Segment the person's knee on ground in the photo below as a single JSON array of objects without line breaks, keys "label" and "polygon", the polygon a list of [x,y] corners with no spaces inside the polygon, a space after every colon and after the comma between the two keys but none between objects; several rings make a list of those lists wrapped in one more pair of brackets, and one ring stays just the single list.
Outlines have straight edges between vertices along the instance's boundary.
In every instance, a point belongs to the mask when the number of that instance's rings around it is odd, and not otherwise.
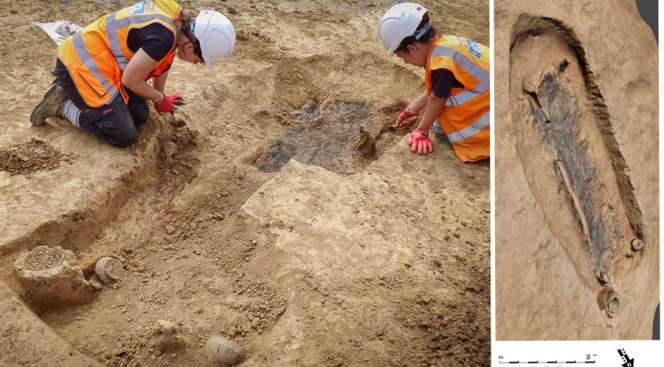
[{"label": "person's knee on ground", "polygon": [[137,133],[133,118],[128,108],[120,96],[118,96],[108,105],[96,109],[87,108],[82,110],[79,116],[78,121],[80,128],[90,132],[100,139],[104,140],[114,146],[121,147],[127,147],[134,143],[137,139]]},{"label": "person's knee on ground", "polygon": [[137,139],[137,132],[132,121],[128,121],[128,123],[123,123],[122,126],[118,126],[117,121],[102,119],[103,120],[89,121],[81,121],[80,127],[90,132],[98,138],[105,141],[114,146],[124,148],[128,147],[134,143]]},{"label": "person's knee on ground", "polygon": [[116,98],[112,104],[104,111],[104,117],[95,122],[96,126],[103,131],[105,140],[112,145],[123,148],[132,145],[137,139],[137,132],[133,118],[128,108],[120,98]]},{"label": "person's knee on ground", "polygon": [[139,97],[131,97],[128,106],[129,111],[134,122],[135,126],[140,126],[147,122],[149,115],[149,109],[146,101]]},{"label": "person's knee on ground", "polygon": [[136,141],[138,136],[137,132],[135,128],[132,123],[132,126],[125,129],[117,132],[111,135],[109,134],[106,140],[112,145],[118,147],[125,148],[130,146]]},{"label": "person's knee on ground", "polygon": [[146,99],[138,95],[131,90],[127,89],[128,100],[126,105],[132,118],[134,122],[135,126],[139,126],[143,124],[148,121],[149,115],[149,108]]},{"label": "person's knee on ground", "polygon": [[138,126],[142,125],[146,123],[149,117],[149,110],[146,103],[144,102],[143,101],[142,107],[134,108],[132,108],[131,113],[133,119],[136,126]]}]

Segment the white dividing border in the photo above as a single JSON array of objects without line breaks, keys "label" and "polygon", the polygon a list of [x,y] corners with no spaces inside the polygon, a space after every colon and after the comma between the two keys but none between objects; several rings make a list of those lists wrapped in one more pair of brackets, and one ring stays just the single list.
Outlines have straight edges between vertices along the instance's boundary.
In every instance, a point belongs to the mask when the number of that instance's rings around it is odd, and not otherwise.
[{"label": "white dividing border", "polygon": [[495,54],[494,25],[494,0],[489,0],[489,25],[490,29],[489,33],[490,55],[490,83],[492,87],[490,95],[491,116],[490,133],[490,229],[490,253],[491,291],[490,309],[491,315],[490,321],[491,329],[491,359],[494,360],[494,356],[496,335],[496,322],[495,318],[496,308],[495,301],[496,283],[495,279],[496,275],[495,268],[495,215],[496,211],[495,204],[495,128],[496,121],[495,116],[495,64],[494,66]]}]

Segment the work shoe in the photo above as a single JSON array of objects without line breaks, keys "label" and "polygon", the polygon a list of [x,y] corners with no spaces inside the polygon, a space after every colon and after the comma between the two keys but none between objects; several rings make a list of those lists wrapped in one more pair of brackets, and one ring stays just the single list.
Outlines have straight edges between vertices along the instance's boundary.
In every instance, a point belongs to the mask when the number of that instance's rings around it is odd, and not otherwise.
[{"label": "work shoe", "polygon": [[54,83],[44,96],[43,100],[34,108],[31,114],[30,119],[32,126],[39,126],[43,125],[47,117],[63,117],[62,112],[62,106],[67,98],[65,92],[62,87]]}]

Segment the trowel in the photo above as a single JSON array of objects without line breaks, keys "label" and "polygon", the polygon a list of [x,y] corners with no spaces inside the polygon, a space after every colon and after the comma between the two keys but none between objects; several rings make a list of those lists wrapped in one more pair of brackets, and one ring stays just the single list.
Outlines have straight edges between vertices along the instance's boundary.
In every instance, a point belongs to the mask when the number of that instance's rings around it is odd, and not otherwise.
[{"label": "trowel", "polygon": [[375,156],[376,152],[376,142],[383,134],[389,131],[393,133],[397,131],[401,127],[405,127],[411,125],[413,121],[417,120],[417,116],[414,116],[401,122],[395,120],[395,121],[384,125],[376,135],[372,137],[367,130],[366,125],[361,125],[358,140],[357,138],[356,149],[363,154],[364,158],[369,159]]}]

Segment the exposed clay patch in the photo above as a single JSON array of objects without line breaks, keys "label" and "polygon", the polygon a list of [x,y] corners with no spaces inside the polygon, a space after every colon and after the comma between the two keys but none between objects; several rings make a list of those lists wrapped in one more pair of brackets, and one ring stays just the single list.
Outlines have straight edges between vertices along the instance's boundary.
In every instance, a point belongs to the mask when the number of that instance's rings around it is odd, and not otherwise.
[{"label": "exposed clay patch", "polygon": [[45,170],[52,170],[58,167],[64,162],[66,163],[71,161],[73,157],[69,154],[64,154],[53,148],[43,141],[33,138],[29,142],[11,146],[0,151],[0,170],[8,172],[12,175],[26,175]]},{"label": "exposed clay patch", "polygon": [[[517,150],[524,167],[529,184],[544,211],[550,228],[564,246],[589,287],[598,292],[604,287],[609,288],[618,303],[617,295],[614,291],[624,271],[637,264],[632,256],[625,260],[633,241],[643,239],[641,212],[635,198],[627,167],[614,136],[609,113],[585,56],[584,50],[573,32],[554,19],[522,16],[516,26],[512,38],[510,58],[510,96],[514,120],[517,124]],[[538,65],[530,65],[529,52],[544,55]],[[615,307],[611,307],[610,316],[616,313]]]}]

